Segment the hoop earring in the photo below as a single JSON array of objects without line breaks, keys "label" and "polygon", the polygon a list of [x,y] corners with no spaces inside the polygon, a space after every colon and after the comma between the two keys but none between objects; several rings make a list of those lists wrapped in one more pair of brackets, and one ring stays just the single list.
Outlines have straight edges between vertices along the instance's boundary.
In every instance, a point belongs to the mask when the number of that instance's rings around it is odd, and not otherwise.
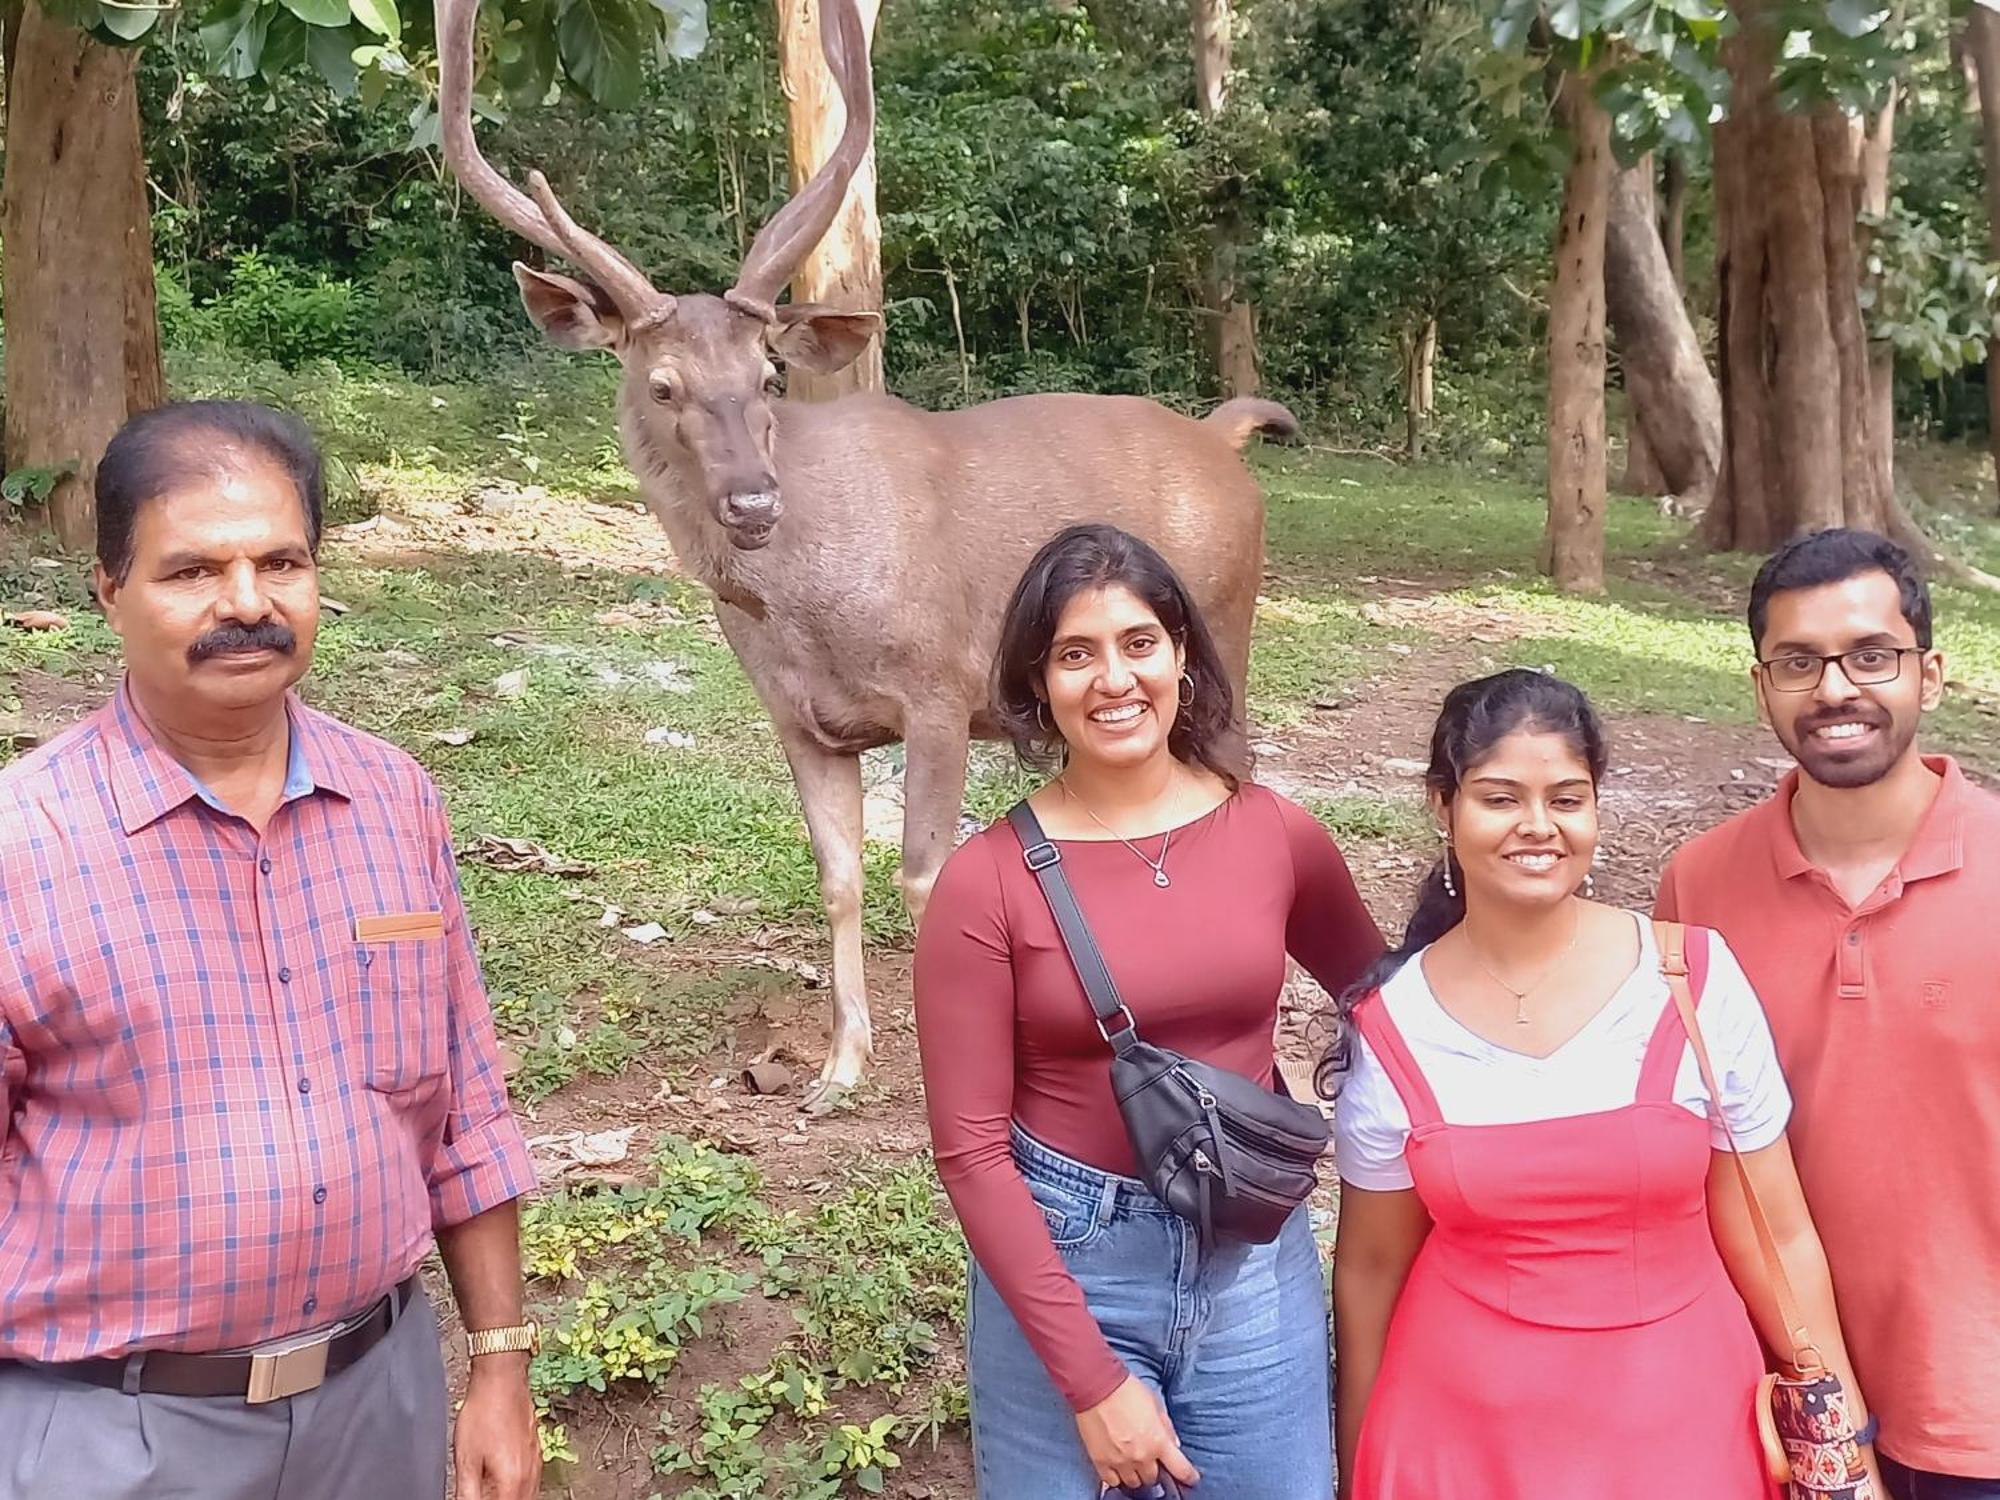
[{"label": "hoop earring", "polygon": [[1054,734],[1053,727],[1048,718],[1046,701],[1038,697],[1036,701],[1036,719],[1037,727],[1045,734]]},{"label": "hoop earring", "polygon": [[1196,684],[1190,672],[1183,672],[1180,678],[1180,690],[1177,694],[1179,705],[1184,708],[1190,706],[1194,700],[1196,692]]}]

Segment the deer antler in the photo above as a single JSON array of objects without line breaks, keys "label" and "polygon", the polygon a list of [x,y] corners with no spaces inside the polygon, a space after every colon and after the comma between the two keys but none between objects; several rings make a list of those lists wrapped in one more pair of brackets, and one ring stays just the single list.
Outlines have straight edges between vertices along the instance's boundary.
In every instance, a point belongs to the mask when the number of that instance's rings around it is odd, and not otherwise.
[{"label": "deer antler", "polygon": [[753,242],[727,300],[766,314],[801,262],[827,232],[873,139],[874,105],[867,41],[856,0],[817,0],[821,5],[821,47],[846,109],[845,127],[833,154],[807,184],[762,228]]},{"label": "deer antler", "polygon": [[436,28],[440,70],[439,116],[445,158],[457,178],[501,224],[550,253],[569,260],[612,297],[629,318],[660,314],[673,300],[656,290],[642,272],[609,244],[579,227],[563,210],[540,172],[530,174],[532,200],[509,183],[483,156],[475,139],[472,111],[473,51],[479,0],[436,0]]}]

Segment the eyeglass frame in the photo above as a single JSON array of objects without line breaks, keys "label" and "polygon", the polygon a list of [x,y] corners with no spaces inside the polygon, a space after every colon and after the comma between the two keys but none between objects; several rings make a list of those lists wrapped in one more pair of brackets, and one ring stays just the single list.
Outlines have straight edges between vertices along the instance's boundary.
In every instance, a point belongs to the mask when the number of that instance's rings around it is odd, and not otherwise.
[{"label": "eyeglass frame", "polygon": [[[1756,666],[1763,670],[1766,683],[1774,692],[1803,693],[1816,691],[1822,683],[1827,665],[1840,663],[1843,676],[1851,686],[1860,687],[1885,685],[1901,678],[1903,657],[1910,654],[1921,656],[1929,654],[1928,648],[1917,646],[1870,645],[1853,648],[1843,653],[1821,654],[1802,651],[1787,652],[1769,659],[1757,659]],[[1886,652],[1895,654],[1895,670],[1885,677],[1861,679],[1856,677],[1847,664],[1846,657],[1869,652]],[[1810,683],[1794,686],[1789,686],[1778,683],[1772,670],[1773,662],[1810,657],[1819,663],[1819,669]]]}]

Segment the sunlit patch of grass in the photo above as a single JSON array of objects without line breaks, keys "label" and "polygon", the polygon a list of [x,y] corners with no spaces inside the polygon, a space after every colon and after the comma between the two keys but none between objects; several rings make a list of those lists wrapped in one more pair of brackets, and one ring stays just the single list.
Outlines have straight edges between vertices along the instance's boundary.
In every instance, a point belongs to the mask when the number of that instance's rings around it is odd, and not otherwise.
[{"label": "sunlit patch of grass", "polygon": [[[1426,579],[1442,576],[1480,576],[1503,570],[1526,578],[1534,575],[1545,524],[1546,500],[1532,488],[1513,479],[1448,468],[1403,466],[1279,450],[1262,452],[1256,462],[1269,502],[1269,545],[1274,562],[1347,584],[1361,575]],[[1615,556],[1633,555],[1676,543],[1685,536],[1685,525],[1663,517],[1648,502],[1614,500],[1607,515],[1607,548]]]},{"label": "sunlit patch of grass", "polygon": [[1416,633],[1368,621],[1355,601],[1330,592],[1272,588],[1258,603],[1249,686],[1249,705],[1253,721],[1266,728],[1287,728],[1305,717],[1314,701],[1330,697],[1387,668],[1389,647],[1423,638]]},{"label": "sunlit patch of grass", "polygon": [[1743,673],[1750,658],[1740,622],[1687,605],[1670,595],[1621,585],[1605,598],[1569,597],[1545,587],[1502,586],[1469,590],[1455,597],[1467,603],[1498,608],[1528,625],[1527,633],[1502,648],[1511,664],[1548,668],[1587,691],[1602,711],[1669,713],[1723,721],[1741,721],[1753,716],[1754,708]]}]

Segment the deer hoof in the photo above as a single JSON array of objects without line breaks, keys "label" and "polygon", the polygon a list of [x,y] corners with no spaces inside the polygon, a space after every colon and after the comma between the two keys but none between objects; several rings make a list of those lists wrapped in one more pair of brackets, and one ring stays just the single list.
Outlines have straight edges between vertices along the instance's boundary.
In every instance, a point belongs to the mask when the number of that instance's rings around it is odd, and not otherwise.
[{"label": "deer hoof", "polygon": [[808,1087],[803,1096],[799,1107],[801,1113],[809,1117],[822,1117],[843,1107],[855,1088],[852,1083],[833,1082],[823,1078]]}]

